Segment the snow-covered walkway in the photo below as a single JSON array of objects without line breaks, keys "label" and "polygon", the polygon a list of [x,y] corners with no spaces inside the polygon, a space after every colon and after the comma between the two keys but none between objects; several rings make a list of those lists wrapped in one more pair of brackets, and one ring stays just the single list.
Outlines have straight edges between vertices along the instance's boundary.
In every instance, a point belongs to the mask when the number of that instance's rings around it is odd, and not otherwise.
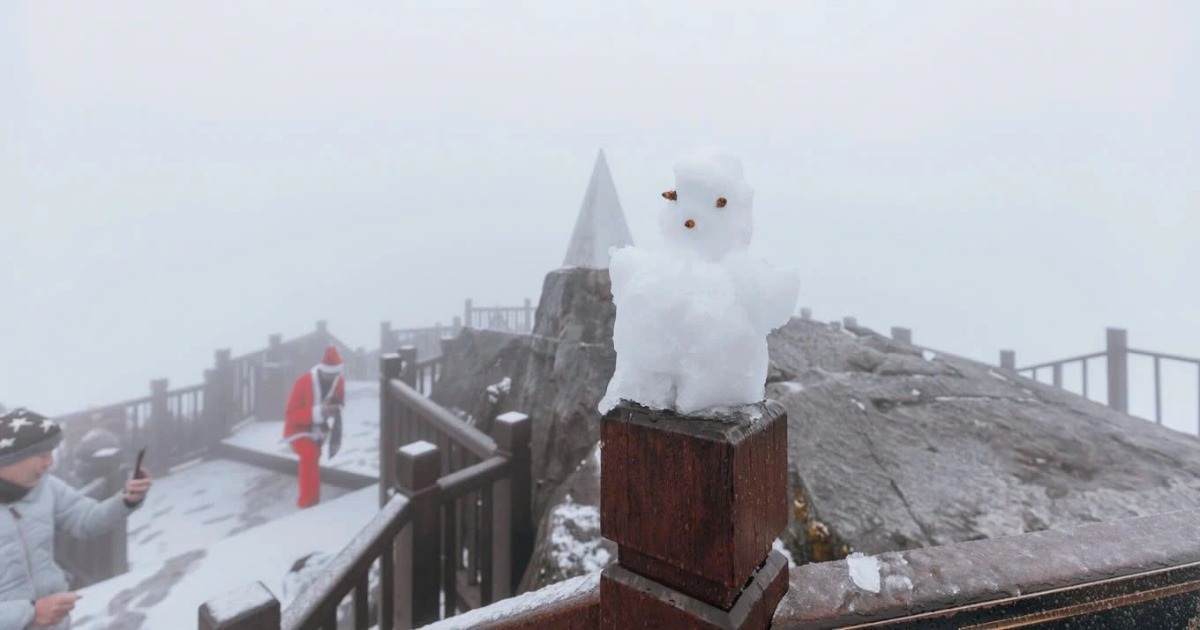
[{"label": "snow-covered walkway", "polygon": [[[205,601],[247,583],[261,581],[282,600],[284,576],[297,560],[313,552],[338,553],[377,512],[378,490],[375,486],[351,492],[324,484],[321,505],[302,511],[295,508],[296,477],[234,461],[215,459],[188,463],[156,481],[144,507],[129,517],[129,573],[81,590],[82,597],[72,616],[75,630],[148,630],[196,628],[198,607]],[[322,460],[321,465],[372,476],[378,475],[378,383],[373,381],[347,382],[343,448],[334,460]],[[295,460],[295,454],[281,440],[282,427],[280,422],[249,422],[226,443]]]}]

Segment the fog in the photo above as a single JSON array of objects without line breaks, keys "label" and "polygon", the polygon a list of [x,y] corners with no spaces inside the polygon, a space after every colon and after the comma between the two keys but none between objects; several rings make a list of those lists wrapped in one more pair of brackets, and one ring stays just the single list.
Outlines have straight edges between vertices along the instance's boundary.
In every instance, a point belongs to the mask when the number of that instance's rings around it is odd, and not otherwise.
[{"label": "fog", "polygon": [[149,379],[168,376],[173,387],[198,383],[216,348],[255,351],[275,332],[289,338],[311,331],[319,318],[350,346],[376,347],[380,320],[402,327],[449,323],[467,297],[487,306],[537,299],[545,273],[560,266],[597,150],[605,150],[635,241],[657,242],[655,216],[678,154],[717,144],[740,156],[756,196],[755,254],[802,272],[801,302],[823,320],[852,315],[869,327],[908,326],[919,344],[995,363],[1001,348],[1015,349],[1019,364],[1102,349],[1106,325],[1126,327],[1132,346],[1200,357],[1200,82],[1200,5],[1193,2],[947,2],[682,3],[422,2],[100,3],[19,2],[0,4],[0,402],[58,414],[147,394]]}]

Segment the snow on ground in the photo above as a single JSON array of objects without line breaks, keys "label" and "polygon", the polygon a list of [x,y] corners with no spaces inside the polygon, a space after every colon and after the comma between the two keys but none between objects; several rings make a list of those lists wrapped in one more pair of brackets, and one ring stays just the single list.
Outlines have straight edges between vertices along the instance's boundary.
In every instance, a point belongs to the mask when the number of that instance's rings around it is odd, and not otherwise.
[{"label": "snow on ground", "polygon": [[124,575],[83,589],[72,617],[74,630],[154,630],[196,628],[198,607],[210,598],[259,580],[282,601],[284,577],[298,558],[312,552],[338,553],[378,511],[378,489],[371,486],[228,537],[202,545],[165,561],[143,563]]},{"label": "snow on ground", "polygon": [[[130,515],[128,525],[128,556],[131,570],[154,565],[189,551],[203,548],[217,541],[296,512],[297,481],[295,477],[228,460],[207,460],[176,468],[168,475],[156,480],[144,506]],[[345,489],[322,485],[322,500],[332,500],[346,493]]]},{"label": "snow on ground", "polygon": [[[379,470],[379,383],[375,381],[346,381],[346,404],[343,410],[343,439],[341,449],[332,460],[327,457],[327,449],[322,453],[321,466],[339,469],[376,477]],[[233,445],[294,460],[298,459],[291,447],[282,441],[283,427],[281,422],[251,422],[223,442]]]}]

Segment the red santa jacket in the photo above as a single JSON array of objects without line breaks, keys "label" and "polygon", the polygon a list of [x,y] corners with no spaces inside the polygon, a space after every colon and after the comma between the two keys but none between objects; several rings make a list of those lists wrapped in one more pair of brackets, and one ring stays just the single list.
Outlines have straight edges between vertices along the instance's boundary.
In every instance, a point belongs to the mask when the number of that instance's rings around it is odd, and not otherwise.
[{"label": "red santa jacket", "polygon": [[[313,421],[321,419],[321,401],[315,399],[314,392],[320,393],[318,369],[314,368],[308,372],[300,376],[295,382],[291,390],[286,408],[284,434],[285,439],[297,433],[308,432]],[[344,381],[340,375],[336,375],[330,402],[337,405],[344,405]]]}]

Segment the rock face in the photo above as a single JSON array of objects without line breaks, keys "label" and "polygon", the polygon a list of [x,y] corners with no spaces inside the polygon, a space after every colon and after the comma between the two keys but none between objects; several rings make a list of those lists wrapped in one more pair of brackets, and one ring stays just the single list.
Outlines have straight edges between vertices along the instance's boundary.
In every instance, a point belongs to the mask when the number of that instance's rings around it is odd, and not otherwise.
[{"label": "rock face", "polygon": [[600,448],[598,442],[569,477],[550,495],[548,502],[549,508],[540,522],[532,559],[520,584],[520,592],[533,590],[574,577],[601,570],[616,558],[617,545],[601,537],[599,508]]},{"label": "rock face", "polygon": [[535,520],[543,516],[549,497],[578,466],[599,439],[599,414],[597,406],[616,365],[611,339],[615,312],[606,269],[559,269],[547,275],[538,305],[535,328],[531,335],[465,330],[456,340],[446,343],[446,367],[431,395],[436,402],[460,412],[486,432],[495,416],[510,410],[528,414],[532,422],[533,477],[535,484]]},{"label": "rock face", "polygon": [[840,331],[816,322],[795,320],[771,336],[773,383],[768,384],[768,396],[782,401],[789,409],[789,458],[794,514],[786,536],[798,562],[839,559],[852,551],[872,554],[1120,519],[1200,505],[1200,440],[1115,411],[1072,394],[973,361],[926,351],[859,329]]}]

